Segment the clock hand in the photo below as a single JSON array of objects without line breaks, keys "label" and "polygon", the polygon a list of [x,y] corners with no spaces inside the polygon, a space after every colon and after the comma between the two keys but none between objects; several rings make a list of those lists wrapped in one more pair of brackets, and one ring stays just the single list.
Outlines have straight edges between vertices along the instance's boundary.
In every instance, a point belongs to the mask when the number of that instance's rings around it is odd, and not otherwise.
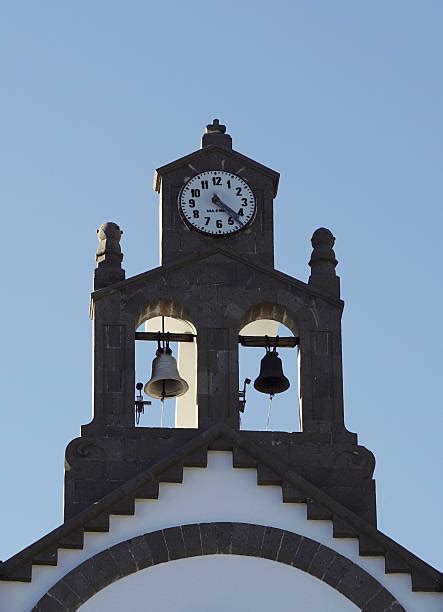
[{"label": "clock hand", "polygon": [[218,195],[214,194],[212,198],[212,202],[219,205],[235,219],[240,225],[240,226],[244,226],[238,214],[220,199]]}]

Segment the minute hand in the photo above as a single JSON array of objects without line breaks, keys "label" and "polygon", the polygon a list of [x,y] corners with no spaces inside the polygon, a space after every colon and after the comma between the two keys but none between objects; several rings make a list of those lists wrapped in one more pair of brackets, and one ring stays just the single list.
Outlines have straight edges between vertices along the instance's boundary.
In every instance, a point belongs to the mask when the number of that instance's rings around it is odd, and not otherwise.
[{"label": "minute hand", "polygon": [[212,202],[215,204],[219,205],[237,221],[240,225],[241,226],[243,226],[243,223],[237,213],[220,199],[218,195],[214,194],[212,198]]}]

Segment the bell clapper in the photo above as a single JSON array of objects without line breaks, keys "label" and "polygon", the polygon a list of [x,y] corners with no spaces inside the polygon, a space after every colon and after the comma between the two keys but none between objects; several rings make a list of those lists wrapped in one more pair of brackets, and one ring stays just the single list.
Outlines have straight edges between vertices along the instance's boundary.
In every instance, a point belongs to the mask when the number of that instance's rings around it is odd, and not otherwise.
[{"label": "bell clapper", "polygon": [[271,416],[272,402],[274,395],[275,394],[270,394],[269,397],[269,404],[267,416],[266,429],[264,430],[268,431],[269,430],[270,416]]},{"label": "bell clapper", "polygon": [[[166,392],[165,389],[165,380],[163,380],[162,385],[162,395],[160,400],[161,402],[161,414],[160,425],[161,429],[163,427],[164,409],[164,404]],[[167,348],[169,349],[169,347],[167,344]],[[164,319],[164,317],[161,318]]]},{"label": "bell clapper", "polygon": [[[163,428],[164,410],[164,403],[166,395],[166,382],[164,378],[162,381],[162,392],[160,400],[161,402],[161,412],[160,427]],[[169,333],[167,333],[166,345],[164,341],[162,351],[167,354],[172,355],[172,351],[169,346]],[[162,333],[165,334],[164,320],[164,316],[162,316]],[[158,345],[160,350],[160,339]]]}]

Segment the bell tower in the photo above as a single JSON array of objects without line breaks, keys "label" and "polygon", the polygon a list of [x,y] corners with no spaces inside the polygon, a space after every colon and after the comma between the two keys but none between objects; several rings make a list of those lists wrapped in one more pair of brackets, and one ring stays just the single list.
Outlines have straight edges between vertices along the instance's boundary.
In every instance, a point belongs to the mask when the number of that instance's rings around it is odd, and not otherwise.
[{"label": "bell tower", "polygon": [[[373,454],[345,427],[342,384],[340,280],[336,273],[335,237],[324,227],[313,232],[309,277],[303,282],[273,267],[273,206],[279,174],[234,150],[226,129],[216,118],[207,127],[199,150],[157,169],[153,182],[161,205],[161,262],[159,267],[126,279],[122,263],[122,229],[114,222],[105,223],[96,231],[99,241],[90,310],[93,321],[93,418],[65,450],[64,523],[0,565],[0,609],[42,612],[107,611],[150,609],[168,612],[203,610],[249,609],[265,612],[278,600],[282,610],[297,609],[377,612],[413,610],[440,611],[443,575],[377,529]],[[242,430],[239,414],[257,409],[239,379],[239,346],[266,349],[254,388],[265,395],[286,394],[300,422],[300,432]],[[137,427],[138,418],[151,401],[163,401],[177,398],[175,427]],[[152,346],[152,375],[148,381],[135,380],[135,344],[140,341]],[[285,346],[298,351],[298,390],[284,376],[279,350]],[[284,324],[292,334],[283,338],[276,335],[277,325]],[[178,365],[171,349],[172,342],[180,342]],[[397,573],[410,574],[411,580],[398,580]],[[165,324],[171,319],[179,320],[175,329]]]},{"label": "bell tower", "polygon": [[[161,266],[125,280],[120,243],[122,232],[116,223],[106,223],[98,229],[99,243],[91,308],[94,325],[94,401],[92,422],[82,427],[82,438],[100,440],[101,448],[106,449],[113,439],[127,471],[131,465],[135,474],[140,457],[135,454],[132,464],[124,454],[128,440],[135,436],[155,455],[168,443],[173,445],[196,434],[194,427],[158,428],[136,428],[134,418],[135,360],[135,341],[165,342],[171,338],[158,330],[143,333],[136,331],[141,323],[163,317],[173,317],[189,323],[195,333],[174,333],[172,339],[191,343],[196,354],[195,379],[182,384],[179,372],[173,375],[180,391],[190,388],[184,396],[195,412],[195,423],[199,432],[222,423],[246,438],[259,439],[262,445],[272,447],[276,436],[281,438],[287,462],[305,463],[307,472],[321,476],[341,499],[350,505],[356,485],[361,489],[358,512],[371,521],[375,520],[374,484],[371,477],[372,454],[361,446],[353,456],[358,438],[344,427],[341,344],[341,317],[343,309],[332,233],[323,227],[315,231],[312,238],[311,273],[307,283],[274,269],[273,240],[273,207],[279,180],[278,173],[234,150],[231,137],[218,119],[207,126],[198,151],[156,169],[153,186],[160,196],[161,232]],[[239,377],[239,344],[264,347],[297,346],[299,358],[299,389],[288,389],[294,398],[294,412],[299,405],[300,433],[240,431],[240,416],[244,403]],[[77,443],[68,448],[66,512],[70,515],[92,498],[81,502],[70,485],[84,474],[83,468],[77,473],[78,456],[71,454]],[[263,320],[284,324],[294,334],[286,339],[266,335],[242,336],[238,332],[248,324]],[[154,374],[157,397],[163,381],[159,372],[163,366],[157,362]],[[337,477],[343,470],[343,456],[352,457],[346,480]],[[269,393],[269,381],[261,380],[256,389]],[[277,385],[283,392],[288,385]],[[252,402],[246,409],[255,410]],[[182,358],[178,367],[186,366]]]},{"label": "bell tower", "polygon": [[273,200],[277,192],[279,174],[233,150],[231,137],[226,132],[226,128],[216,119],[207,126],[200,150],[155,170],[154,187],[160,193],[162,267],[125,281],[120,245],[121,231],[115,223],[105,223],[98,231],[97,267],[91,305],[94,322],[94,419],[84,430],[90,432],[110,427],[123,428],[133,426],[134,354],[135,329],[143,321],[156,316],[173,316],[189,321],[199,330],[194,338],[198,352],[196,401],[199,428],[222,420],[238,428],[238,330],[255,320],[270,319],[285,324],[294,334],[300,350],[300,383],[301,429],[347,439],[356,438],[344,428],[341,362],[341,335],[340,322],[343,305],[340,299],[339,279],[335,271],[334,238],[329,230],[322,228],[316,231],[312,239],[311,275],[307,284],[273,269]]}]

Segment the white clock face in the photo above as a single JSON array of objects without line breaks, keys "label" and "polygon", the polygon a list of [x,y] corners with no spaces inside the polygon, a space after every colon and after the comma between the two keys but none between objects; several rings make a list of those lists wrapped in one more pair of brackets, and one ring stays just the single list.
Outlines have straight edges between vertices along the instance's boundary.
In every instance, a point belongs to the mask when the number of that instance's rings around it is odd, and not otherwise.
[{"label": "white clock face", "polygon": [[188,181],[184,186],[179,195],[179,209],[186,222],[192,227],[204,233],[214,235],[227,235],[240,231],[253,220],[256,209],[255,197],[249,185],[237,175],[221,170],[201,172]]}]

